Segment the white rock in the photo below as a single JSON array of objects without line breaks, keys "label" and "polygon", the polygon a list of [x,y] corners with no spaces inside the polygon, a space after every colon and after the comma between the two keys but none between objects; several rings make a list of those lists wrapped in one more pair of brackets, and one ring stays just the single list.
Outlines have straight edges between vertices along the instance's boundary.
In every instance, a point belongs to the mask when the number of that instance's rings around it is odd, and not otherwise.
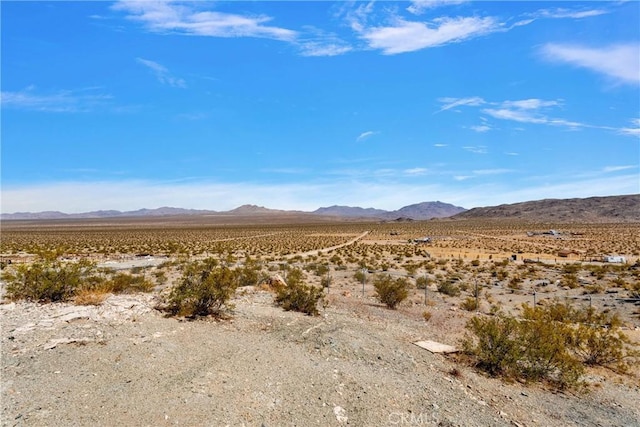
[{"label": "white rock", "polygon": [[337,420],[340,423],[346,423],[348,420],[345,409],[339,406],[335,406],[333,410]]}]

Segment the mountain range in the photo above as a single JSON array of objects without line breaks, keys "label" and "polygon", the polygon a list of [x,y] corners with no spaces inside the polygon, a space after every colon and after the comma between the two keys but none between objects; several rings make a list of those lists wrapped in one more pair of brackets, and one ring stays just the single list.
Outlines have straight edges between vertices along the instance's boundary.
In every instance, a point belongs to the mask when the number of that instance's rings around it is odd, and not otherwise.
[{"label": "mountain range", "polygon": [[559,222],[640,222],[640,194],[598,197],[563,199],[548,199],[486,207],[478,207],[468,210],[451,204],[435,201],[409,205],[393,211],[371,208],[344,206],[336,206],[322,207],[311,212],[284,210],[277,210],[249,204],[225,212],[167,207],[122,212],[114,210],[106,210],[83,213],[69,214],[56,211],[33,213],[25,212],[0,215],[0,220],[32,220],[135,217],[193,216],[204,215],[211,216],[247,218],[306,218],[316,220],[323,218],[332,218],[384,220],[425,220],[435,218],[449,218],[453,220],[476,219],[514,219],[530,221]]},{"label": "mountain range", "polygon": [[247,204],[231,210],[222,212],[209,210],[201,210],[164,207],[153,209],[143,209],[132,211],[103,210],[81,213],[69,214],[57,211],[48,211],[35,213],[27,212],[20,212],[0,215],[1,220],[34,220],[57,219],[115,218],[122,217],[151,217],[189,215],[225,215],[242,216],[290,214],[351,218],[365,218],[387,220],[392,220],[400,218],[415,220],[448,217],[464,211],[464,208],[437,201],[435,202],[426,202],[410,205],[394,211],[388,211],[379,209],[344,206],[323,207],[311,212],[280,210],[270,209],[265,207]]}]

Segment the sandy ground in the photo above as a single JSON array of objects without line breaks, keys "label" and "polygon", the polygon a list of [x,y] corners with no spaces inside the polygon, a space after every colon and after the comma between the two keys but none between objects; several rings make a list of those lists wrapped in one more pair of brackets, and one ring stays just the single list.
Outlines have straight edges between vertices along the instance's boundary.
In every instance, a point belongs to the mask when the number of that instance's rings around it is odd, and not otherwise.
[{"label": "sandy ground", "polygon": [[184,321],[165,317],[154,309],[157,294],[111,296],[100,306],[83,307],[64,304],[13,303],[0,305],[2,336],[2,404],[1,421],[3,426],[154,426],[171,425],[194,426],[383,426],[406,425],[487,426],[640,426],[640,387],[635,380],[615,376],[608,371],[591,371],[588,376],[591,391],[587,394],[559,393],[541,388],[489,378],[443,355],[433,354],[413,344],[417,340],[434,340],[456,346],[456,339],[449,332],[453,322],[461,322],[452,311],[437,311],[429,323],[407,314],[405,309],[390,311],[371,300],[335,294],[329,296],[330,304],[318,318],[276,308],[271,293],[250,287],[238,290],[232,319],[223,321]]}]

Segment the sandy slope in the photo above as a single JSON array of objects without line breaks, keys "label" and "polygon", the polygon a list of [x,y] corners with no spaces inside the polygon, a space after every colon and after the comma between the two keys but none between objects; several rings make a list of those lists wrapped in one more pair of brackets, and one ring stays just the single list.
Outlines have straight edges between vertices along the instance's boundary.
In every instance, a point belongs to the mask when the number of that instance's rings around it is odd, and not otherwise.
[{"label": "sandy slope", "polygon": [[[164,317],[153,309],[154,295],[111,296],[101,307],[78,307],[65,304],[38,305],[24,302],[0,305],[2,336],[2,425],[156,426],[169,425],[198,426],[340,426],[430,425],[489,426],[640,425],[640,388],[628,381],[626,386],[593,374],[590,381],[601,385],[587,395],[557,394],[539,388],[499,382],[411,344],[419,339],[447,340],[448,333],[435,322],[426,323],[404,316],[401,311],[391,311],[368,302],[336,296],[321,317],[310,317],[280,310],[272,305],[272,294],[251,288],[238,290],[234,318],[227,321],[181,321]],[[457,366],[461,375],[451,374]]]}]

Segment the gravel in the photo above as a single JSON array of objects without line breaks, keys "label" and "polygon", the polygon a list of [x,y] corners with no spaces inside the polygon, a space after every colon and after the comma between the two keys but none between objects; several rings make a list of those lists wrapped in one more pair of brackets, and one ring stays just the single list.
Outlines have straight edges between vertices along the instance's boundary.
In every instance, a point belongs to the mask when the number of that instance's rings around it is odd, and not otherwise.
[{"label": "gravel", "polygon": [[274,307],[272,293],[247,287],[237,292],[233,317],[222,321],[207,320],[189,321],[165,317],[154,309],[157,295],[113,295],[100,306],[21,303],[0,304],[2,335],[2,404],[1,421],[3,426],[164,426],[380,426],[411,425],[470,426],[633,426],[640,425],[640,388],[636,380],[600,371],[590,372],[591,392],[584,394],[558,393],[539,387],[505,382],[487,377],[440,354],[433,354],[413,344],[416,340],[435,340],[455,346],[456,340],[447,330],[447,323],[425,322],[346,296],[336,296],[320,317],[311,317]]}]

